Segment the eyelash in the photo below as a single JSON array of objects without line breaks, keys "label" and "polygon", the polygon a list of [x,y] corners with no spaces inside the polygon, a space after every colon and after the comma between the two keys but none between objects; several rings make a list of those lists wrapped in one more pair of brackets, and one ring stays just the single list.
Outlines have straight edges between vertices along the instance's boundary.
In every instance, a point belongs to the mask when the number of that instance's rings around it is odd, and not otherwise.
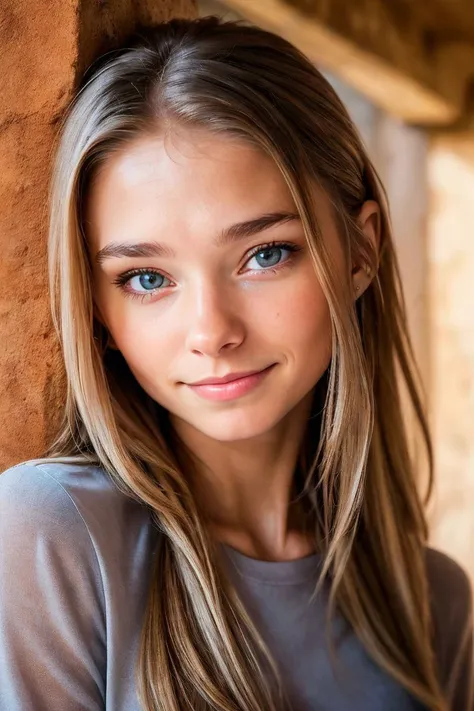
[{"label": "eyelash", "polygon": [[[125,288],[126,283],[135,276],[142,274],[157,274],[165,278],[169,278],[157,270],[146,268],[141,268],[130,270],[119,275],[112,283],[117,286],[124,292],[126,296],[134,299],[139,298],[142,302],[157,294],[155,293],[162,290],[167,287],[158,288],[147,293],[135,293]],[[273,241],[256,247],[252,249],[246,261],[250,261],[256,254],[275,248],[284,249],[293,254],[304,248],[293,243]],[[290,256],[287,260],[274,266],[253,271],[264,272],[272,271],[274,273],[292,264],[293,258]]]}]

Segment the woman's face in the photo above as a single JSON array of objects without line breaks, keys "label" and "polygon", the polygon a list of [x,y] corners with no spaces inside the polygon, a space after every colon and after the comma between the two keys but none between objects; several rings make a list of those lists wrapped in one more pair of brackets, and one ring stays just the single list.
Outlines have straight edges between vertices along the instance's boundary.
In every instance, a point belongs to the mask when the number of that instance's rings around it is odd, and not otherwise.
[{"label": "woman's face", "polygon": [[[331,327],[328,306],[314,270],[301,224],[291,194],[273,161],[255,148],[233,139],[190,130],[184,135],[174,131],[172,139],[144,136],[109,158],[95,178],[87,205],[87,232],[94,268],[94,296],[98,316],[104,323],[140,385],[155,400],[169,411],[174,422],[220,441],[248,439],[271,431],[311,398],[313,388],[329,364],[331,352]],[[314,193],[320,226],[334,253],[338,253],[336,228],[326,196]],[[257,378],[241,380],[225,388],[190,387],[195,381],[268,368]]]}]

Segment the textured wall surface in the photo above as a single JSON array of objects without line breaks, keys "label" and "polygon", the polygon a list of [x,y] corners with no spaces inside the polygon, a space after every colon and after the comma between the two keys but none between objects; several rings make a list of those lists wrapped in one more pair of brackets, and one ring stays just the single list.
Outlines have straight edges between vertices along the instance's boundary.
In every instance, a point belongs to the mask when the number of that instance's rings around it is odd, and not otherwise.
[{"label": "textured wall surface", "polygon": [[71,98],[77,75],[100,53],[134,28],[135,21],[148,22],[195,14],[194,0],[114,0],[113,4],[94,0],[34,0],[2,0],[0,7],[0,42],[2,62],[0,81],[0,235],[2,254],[0,266],[0,470],[25,459],[39,456],[56,423],[63,399],[64,383],[56,341],[52,331],[47,294],[46,261],[47,183],[57,120]]}]

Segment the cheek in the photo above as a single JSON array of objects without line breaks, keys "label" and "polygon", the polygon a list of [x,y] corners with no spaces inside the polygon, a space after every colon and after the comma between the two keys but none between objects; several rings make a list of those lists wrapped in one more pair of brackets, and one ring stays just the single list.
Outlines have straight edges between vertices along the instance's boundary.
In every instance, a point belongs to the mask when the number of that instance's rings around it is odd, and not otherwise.
[{"label": "cheek", "polygon": [[169,373],[171,364],[175,362],[179,351],[180,337],[176,329],[167,324],[165,319],[157,318],[153,305],[141,309],[139,304],[121,310],[116,310],[110,317],[109,323],[117,345],[133,374],[142,387],[152,395],[157,386]]},{"label": "cheek", "polygon": [[126,334],[122,339],[120,348],[131,372],[139,384],[148,395],[168,409],[172,409],[173,401],[169,399],[171,394],[173,365],[177,360],[178,348],[167,338],[160,337],[158,328],[151,334],[145,334],[141,337],[135,328],[135,335],[133,339],[129,339]]},{"label": "cheek", "polygon": [[290,349],[311,347],[315,348],[324,347],[331,342],[331,324],[329,308],[323,292],[313,272],[309,272],[304,278],[292,284],[291,292],[285,291],[279,295],[275,295],[267,322],[273,328],[275,333],[286,341]]}]

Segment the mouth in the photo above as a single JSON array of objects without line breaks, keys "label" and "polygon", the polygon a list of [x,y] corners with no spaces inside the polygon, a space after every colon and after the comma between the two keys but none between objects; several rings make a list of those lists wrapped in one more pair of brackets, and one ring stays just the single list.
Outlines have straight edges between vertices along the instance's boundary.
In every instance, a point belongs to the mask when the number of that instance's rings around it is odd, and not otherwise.
[{"label": "mouth", "polygon": [[272,366],[268,366],[265,368],[256,370],[252,370],[240,372],[229,373],[222,377],[213,377],[207,378],[187,384],[191,386],[212,385],[221,385],[248,377],[257,374],[266,370]]},{"label": "mouth", "polygon": [[230,380],[217,382],[207,382],[187,385],[195,394],[207,400],[222,401],[232,400],[242,396],[252,391],[265,380],[266,376],[272,371],[276,364],[273,364],[260,371],[255,371],[239,377],[234,375],[234,379]]}]

